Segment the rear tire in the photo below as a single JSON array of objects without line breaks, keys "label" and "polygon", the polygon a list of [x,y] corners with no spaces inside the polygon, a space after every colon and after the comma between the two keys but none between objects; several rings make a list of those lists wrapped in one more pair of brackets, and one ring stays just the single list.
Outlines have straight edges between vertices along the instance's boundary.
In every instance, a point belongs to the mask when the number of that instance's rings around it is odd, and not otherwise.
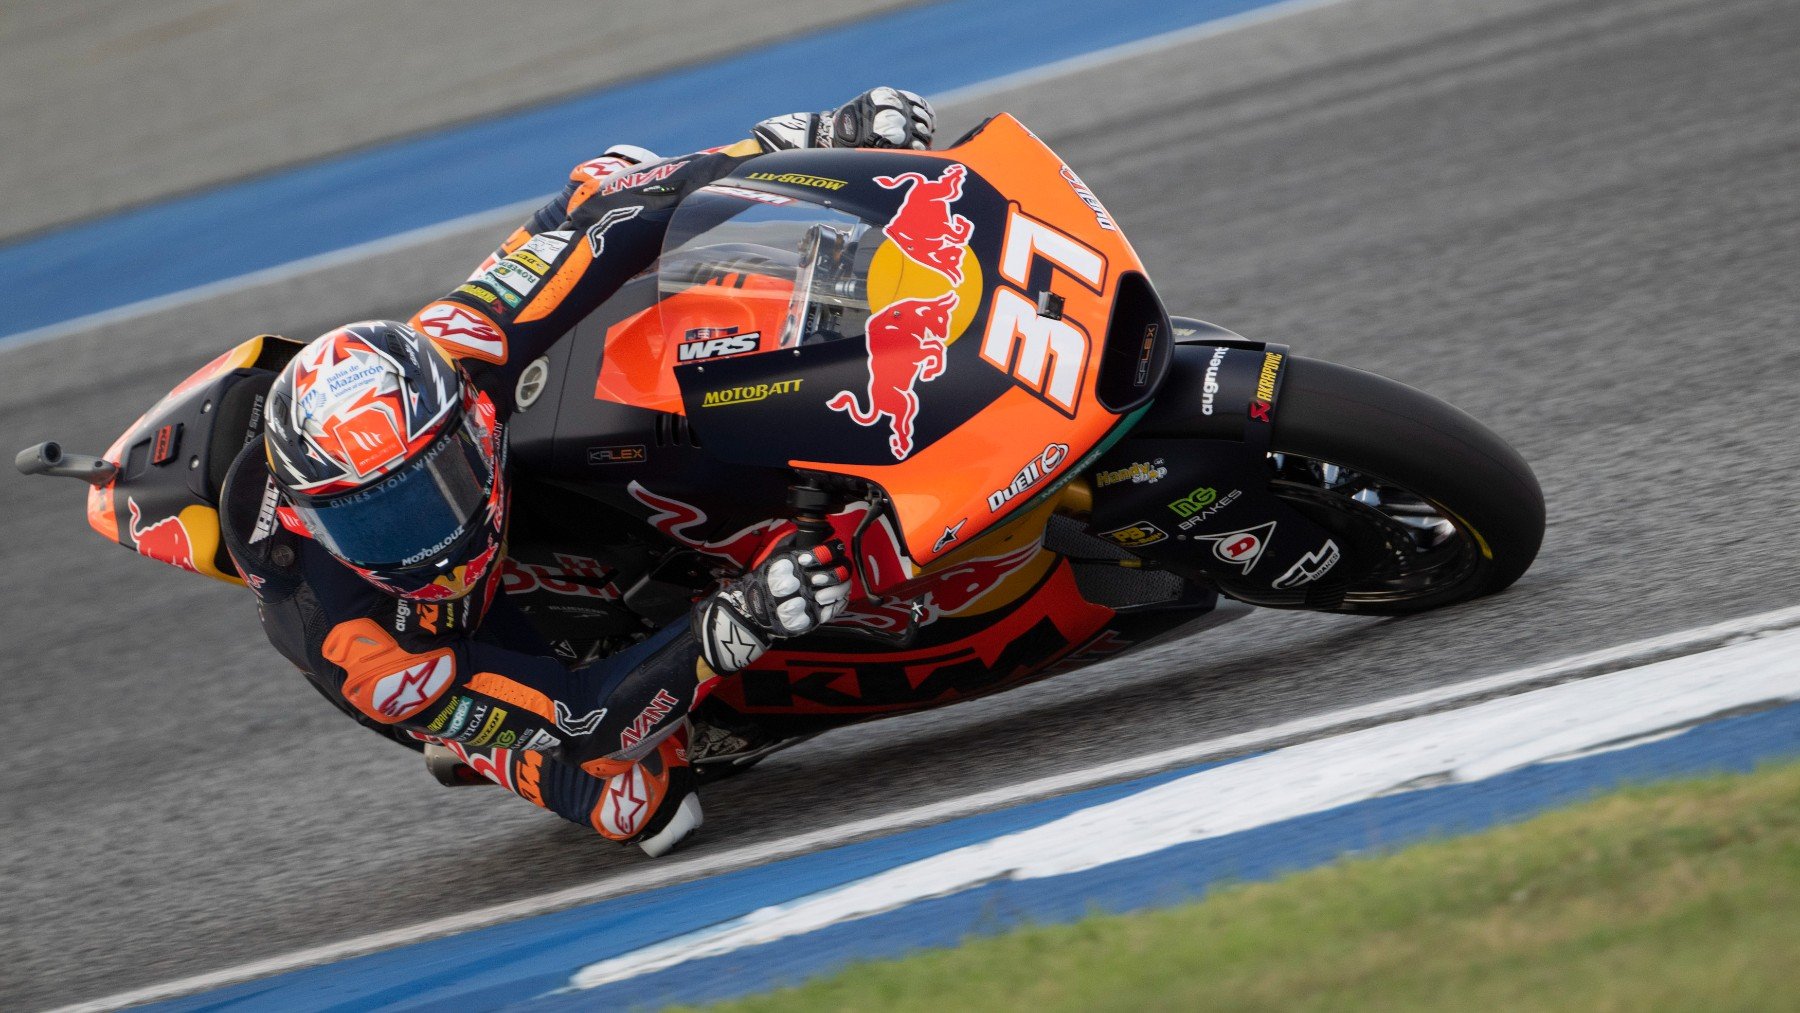
[{"label": "rear tire", "polygon": [[1533,562],[1541,544],[1546,517],[1542,491],[1529,466],[1512,447],[1472,417],[1424,392],[1378,375],[1323,361],[1290,356],[1273,422],[1271,453],[1305,458],[1303,474],[1321,474],[1317,461],[1354,472],[1358,481],[1369,480],[1363,499],[1383,500],[1382,490],[1410,493],[1429,504],[1454,531],[1442,534],[1444,551],[1458,549],[1449,539],[1460,539],[1465,558],[1444,556],[1437,581],[1404,580],[1407,547],[1396,545],[1394,533],[1402,527],[1347,494],[1354,482],[1345,482],[1335,503],[1329,481],[1312,487],[1280,477],[1297,473],[1292,463],[1278,457],[1273,490],[1309,515],[1358,528],[1365,563],[1375,569],[1345,586],[1342,601],[1316,610],[1371,615],[1402,615],[1500,591],[1516,581]]}]

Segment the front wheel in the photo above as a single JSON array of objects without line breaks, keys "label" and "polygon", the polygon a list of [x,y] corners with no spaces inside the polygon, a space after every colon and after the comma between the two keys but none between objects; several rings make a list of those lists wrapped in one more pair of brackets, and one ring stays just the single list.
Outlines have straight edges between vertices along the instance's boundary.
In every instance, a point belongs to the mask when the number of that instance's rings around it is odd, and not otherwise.
[{"label": "front wheel", "polygon": [[1307,602],[1257,601],[1257,594],[1238,595],[1260,604],[1369,615],[1406,614],[1496,592],[1512,584],[1532,563],[1542,542],[1546,511],[1541,489],[1529,466],[1506,442],[1465,413],[1417,389],[1367,372],[1319,360],[1290,357],[1270,445],[1271,491],[1344,540],[1359,565],[1344,568],[1357,575],[1346,585],[1330,589],[1328,601],[1309,595]]}]

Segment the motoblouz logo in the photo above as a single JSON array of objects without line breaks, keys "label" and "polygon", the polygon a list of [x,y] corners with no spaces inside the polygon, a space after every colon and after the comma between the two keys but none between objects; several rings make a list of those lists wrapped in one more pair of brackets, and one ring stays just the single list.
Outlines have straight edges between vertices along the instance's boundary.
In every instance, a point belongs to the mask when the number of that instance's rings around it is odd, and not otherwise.
[{"label": "motoblouz logo", "polygon": [[1020,469],[1012,481],[1006,488],[992,492],[988,497],[989,512],[997,513],[1011,500],[1030,489],[1053,472],[1068,456],[1067,444],[1053,443],[1046,446],[1040,454]]},{"label": "motoblouz logo", "polygon": [[[896,460],[905,460],[915,450],[915,423],[921,406],[916,385],[939,378],[947,367],[946,347],[951,338],[951,319],[961,300],[954,287],[936,296],[899,298],[871,312],[865,330],[869,376],[863,405],[851,390],[838,391],[826,404],[832,410],[847,413],[859,426],[873,426],[885,417],[890,423],[889,451]],[[965,257],[975,224],[951,208],[962,196],[967,167],[953,162],[933,179],[919,172],[873,177],[876,184],[886,189],[905,189],[901,203],[882,231],[906,259],[941,275],[952,286],[963,285]]]}]

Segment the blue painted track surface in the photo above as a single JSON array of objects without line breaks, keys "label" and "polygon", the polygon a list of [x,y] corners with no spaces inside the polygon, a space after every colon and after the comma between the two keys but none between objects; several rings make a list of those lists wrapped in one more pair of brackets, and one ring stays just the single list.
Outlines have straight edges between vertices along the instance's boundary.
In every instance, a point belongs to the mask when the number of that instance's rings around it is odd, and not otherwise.
[{"label": "blue painted track surface", "polygon": [[803,36],[744,54],[607,88],[513,114],[387,144],[89,222],[0,247],[0,275],[33,298],[16,302],[0,329],[0,348],[5,338],[546,195],[559,187],[571,166],[596,155],[608,143],[630,142],[673,154],[743,138],[757,119],[794,110],[824,108],[881,83],[937,94],[1049,63],[1264,7],[1273,0],[1123,0],[1099,5],[1085,0],[951,0]]},{"label": "blue painted track surface", "polygon": [[1382,797],[1069,875],[996,883],[827,929],[586,991],[553,995],[583,965],[961,846],[1035,826],[1206,768],[1184,769],[712,878],[216,991],[153,1007],[160,1010],[517,1008],[535,1011],[617,1009],[720,1000],[796,983],[853,961],[889,957],[1027,923],[1073,920],[1096,910],[1125,911],[1180,902],[1221,881],[1257,880],[1324,863],[1342,856],[1511,822],[1628,783],[1707,772],[1752,770],[1759,763],[1800,755],[1800,704],[1701,725],[1673,738],[1566,762],[1533,765],[1491,779]]}]

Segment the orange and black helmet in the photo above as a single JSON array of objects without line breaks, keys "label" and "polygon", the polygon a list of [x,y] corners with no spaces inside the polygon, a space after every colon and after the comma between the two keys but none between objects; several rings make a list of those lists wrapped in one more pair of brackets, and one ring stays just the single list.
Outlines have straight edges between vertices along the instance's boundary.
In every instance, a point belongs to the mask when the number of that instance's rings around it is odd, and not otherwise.
[{"label": "orange and black helmet", "polygon": [[279,375],[269,395],[265,433],[270,471],[307,530],[324,549],[375,585],[406,599],[425,601],[457,598],[471,590],[497,561],[505,523],[504,449],[491,403],[435,345],[402,322],[366,321],[333,329],[304,347]]}]

